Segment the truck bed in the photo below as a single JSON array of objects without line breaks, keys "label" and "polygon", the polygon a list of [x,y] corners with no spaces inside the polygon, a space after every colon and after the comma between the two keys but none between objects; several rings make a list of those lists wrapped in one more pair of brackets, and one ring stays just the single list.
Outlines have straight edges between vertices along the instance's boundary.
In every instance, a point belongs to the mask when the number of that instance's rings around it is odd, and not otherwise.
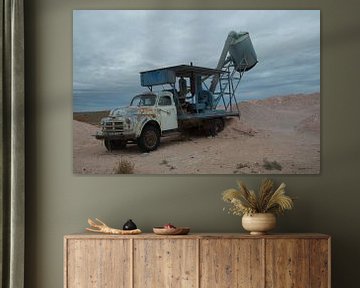
[{"label": "truck bed", "polygon": [[240,119],[240,112],[236,111],[231,111],[215,110],[211,110],[213,111],[208,111],[200,113],[188,114],[182,114],[178,115],[178,120],[183,120],[202,119],[210,119],[214,118],[231,117],[239,117]]}]

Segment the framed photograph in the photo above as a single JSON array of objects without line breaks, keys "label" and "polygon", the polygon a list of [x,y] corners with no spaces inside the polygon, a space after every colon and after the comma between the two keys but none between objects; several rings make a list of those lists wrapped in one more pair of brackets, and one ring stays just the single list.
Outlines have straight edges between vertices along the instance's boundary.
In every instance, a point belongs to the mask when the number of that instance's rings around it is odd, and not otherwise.
[{"label": "framed photograph", "polygon": [[77,174],[286,174],[320,174],[320,10],[106,10],[73,10],[73,172]]}]

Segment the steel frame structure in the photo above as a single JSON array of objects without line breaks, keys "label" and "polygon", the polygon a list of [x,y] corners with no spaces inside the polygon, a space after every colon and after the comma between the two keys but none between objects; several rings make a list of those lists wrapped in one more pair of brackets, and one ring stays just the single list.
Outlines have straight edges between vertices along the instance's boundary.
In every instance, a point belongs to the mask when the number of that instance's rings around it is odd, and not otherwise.
[{"label": "steel frame structure", "polygon": [[[237,67],[231,59],[224,64],[222,68],[223,73],[220,76],[218,80],[218,86],[217,84],[218,89],[214,91],[214,109],[216,109],[221,101],[222,101],[225,111],[234,112],[234,104],[236,109],[240,116],[240,111],[238,106],[238,102],[236,96],[236,91],[245,72],[248,66],[245,58],[244,57]],[[205,82],[209,77],[205,77],[203,80],[203,84],[208,88]]]}]

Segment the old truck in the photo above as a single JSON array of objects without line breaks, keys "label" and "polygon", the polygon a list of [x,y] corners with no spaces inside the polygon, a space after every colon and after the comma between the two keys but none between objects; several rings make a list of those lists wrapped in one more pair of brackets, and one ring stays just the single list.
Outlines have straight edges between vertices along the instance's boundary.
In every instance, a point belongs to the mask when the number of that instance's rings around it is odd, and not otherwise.
[{"label": "old truck", "polygon": [[247,31],[238,33],[231,31],[226,40],[218,64],[215,69],[191,65],[181,65],[140,72],[141,85],[149,90],[133,97],[129,106],[113,109],[108,116],[100,121],[101,130],[95,135],[98,140],[103,140],[107,150],[126,148],[127,143],[136,143],[142,151],[148,152],[158,149],[161,137],[176,131],[183,131],[192,127],[200,127],[209,134],[215,135],[223,129],[226,117],[241,117],[235,92],[238,87],[244,73],[254,67],[257,63],[257,57]]}]

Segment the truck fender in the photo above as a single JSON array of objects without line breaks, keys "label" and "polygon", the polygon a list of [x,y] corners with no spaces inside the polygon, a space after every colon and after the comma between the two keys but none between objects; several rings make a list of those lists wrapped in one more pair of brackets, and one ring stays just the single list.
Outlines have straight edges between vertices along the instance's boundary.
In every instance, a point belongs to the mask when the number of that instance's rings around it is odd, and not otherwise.
[{"label": "truck fender", "polygon": [[161,134],[161,132],[160,123],[156,120],[152,119],[148,117],[145,117],[139,124],[139,125],[136,130],[136,134],[135,135],[137,139],[141,134],[143,129],[146,125],[151,125],[156,126],[159,130]]}]

